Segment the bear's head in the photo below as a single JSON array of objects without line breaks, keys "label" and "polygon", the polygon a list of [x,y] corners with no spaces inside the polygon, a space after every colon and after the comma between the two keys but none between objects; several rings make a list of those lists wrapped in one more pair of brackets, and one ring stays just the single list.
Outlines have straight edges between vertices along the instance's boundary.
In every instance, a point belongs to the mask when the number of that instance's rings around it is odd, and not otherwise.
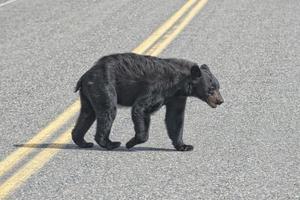
[{"label": "bear's head", "polygon": [[200,67],[197,65],[192,66],[191,70],[192,84],[192,96],[198,97],[199,98],[204,101],[210,106],[213,108],[217,108],[217,105],[221,105],[224,101],[219,91],[220,87],[218,80],[216,78],[211,72],[207,65],[204,64]]}]

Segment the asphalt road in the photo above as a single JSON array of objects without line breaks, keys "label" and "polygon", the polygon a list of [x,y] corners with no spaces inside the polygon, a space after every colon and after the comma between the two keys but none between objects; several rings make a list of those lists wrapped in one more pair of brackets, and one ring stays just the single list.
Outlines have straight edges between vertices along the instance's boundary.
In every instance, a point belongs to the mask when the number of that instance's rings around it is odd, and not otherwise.
[{"label": "asphalt road", "polygon": [[[175,152],[166,133],[163,121],[165,109],[156,113],[152,118],[149,141],[129,152],[123,147],[115,151],[106,151],[97,146],[92,149],[79,150],[71,142],[60,149],[59,153],[15,191],[10,194],[9,199],[283,199],[300,199],[300,20],[300,2],[295,0],[267,0],[263,1],[255,0],[244,1],[236,0],[209,0],[207,4],[179,36],[167,48],[160,56],[165,57],[178,57],[208,64],[219,80],[225,103],[217,109],[212,109],[199,100],[191,98],[188,102],[184,134],[185,143],[194,145],[194,152]],[[60,0],[47,1],[19,0],[0,8],[0,103],[0,160],[4,159],[12,152],[17,149],[16,145],[26,142],[77,99],[77,95],[72,92],[77,79],[101,56],[117,52],[129,52],[137,46],[185,2],[181,0],[154,1],[141,0],[105,1],[87,0],[82,1]],[[129,109],[118,109],[118,114],[113,127],[112,139],[122,142],[123,146],[134,134]],[[87,140],[93,141],[94,125],[87,135]],[[46,148],[50,140],[33,151],[38,152]],[[15,169],[0,179],[1,182],[14,173]],[[33,158],[29,156],[24,162]]]}]

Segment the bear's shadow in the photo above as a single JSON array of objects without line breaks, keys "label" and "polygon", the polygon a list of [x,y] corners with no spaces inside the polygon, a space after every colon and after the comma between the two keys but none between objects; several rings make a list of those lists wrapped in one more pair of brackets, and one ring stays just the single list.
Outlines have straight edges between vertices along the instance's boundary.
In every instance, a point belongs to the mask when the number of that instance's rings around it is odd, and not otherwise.
[{"label": "bear's shadow", "polygon": [[49,148],[56,149],[77,150],[94,150],[98,151],[117,152],[132,152],[151,151],[155,151],[172,152],[176,152],[176,150],[174,149],[161,148],[149,147],[133,147],[133,148],[129,150],[124,146],[122,146],[116,149],[108,151],[108,150],[102,148],[95,144],[94,145],[92,148],[79,148],[77,145],[73,144],[66,144],[50,143],[46,143],[36,144],[32,143],[30,144],[14,144],[14,148],[15,147],[21,148],[19,147],[26,148],[36,148],[45,149]]}]

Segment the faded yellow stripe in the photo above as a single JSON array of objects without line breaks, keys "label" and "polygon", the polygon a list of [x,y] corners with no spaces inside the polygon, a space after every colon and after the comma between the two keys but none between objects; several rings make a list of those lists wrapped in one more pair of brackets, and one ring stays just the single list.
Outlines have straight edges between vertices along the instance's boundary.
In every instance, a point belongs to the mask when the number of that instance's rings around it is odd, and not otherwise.
[{"label": "faded yellow stripe", "polygon": [[[79,111],[80,107],[80,100],[77,100],[70,106],[53,121],[49,124],[43,129],[39,132],[31,139],[24,144],[34,144],[41,143],[47,139],[52,135],[67,122]],[[191,0],[186,3],[173,15],[161,26],[142,43],[138,47],[133,50],[133,52],[141,54],[149,47],[155,43],[176,21],[197,1],[195,0]],[[0,163],[0,177],[10,170],[29,154],[33,151],[33,149],[23,148],[19,148],[4,159]]]},{"label": "faded yellow stripe", "polygon": [[132,51],[134,53],[139,53],[144,52],[152,45],[171,27],[176,23],[178,19],[184,15],[189,9],[197,0],[189,0],[175,13],[163,24],[155,31],[141,44]]},{"label": "faded yellow stripe", "polygon": [[209,0],[202,0],[198,3],[197,3],[195,7],[193,7],[191,11],[184,17],[182,21],[180,21],[178,25],[177,23],[174,28],[169,32],[171,33],[167,33],[167,35],[152,48],[151,49],[148,53],[153,56],[156,56],[160,54],[176,37],[190,22],[194,17],[204,6],[207,2]]},{"label": "faded yellow stripe", "polygon": [[55,155],[59,152],[60,148],[70,141],[71,137],[70,138],[72,128],[70,128],[54,141],[54,143],[36,155],[33,159],[28,162],[21,168],[11,177],[5,181],[1,186],[0,184],[0,199],[4,199],[9,193],[9,192],[18,187],[23,183],[33,174],[40,169]]},{"label": "faded yellow stripe", "polygon": [[[47,139],[64,124],[68,121],[77,113],[80,108],[80,102],[81,101],[77,100],[70,106],[52,122],[46,127],[38,133],[31,139],[27,142],[25,144],[37,144],[41,143]],[[0,163],[0,176],[1,176],[5,173],[11,169],[18,163],[26,156],[30,153],[32,152],[35,146],[33,146],[33,148],[25,148],[23,147],[19,148],[13,152],[3,160]]]},{"label": "faded yellow stripe", "polygon": [[[70,141],[71,129],[68,130],[56,139],[53,144],[36,155],[33,159],[29,161],[13,175],[4,182],[0,187],[0,200],[6,197],[10,192],[18,187],[23,183],[33,174],[44,166],[53,156],[57,154],[62,146],[66,143]],[[201,0],[189,13],[185,15],[178,25],[175,25],[165,37],[154,46],[153,50],[150,55],[156,56],[166,48],[175,38],[188,24],[192,19],[201,9],[207,2],[207,0]],[[35,143],[39,143],[44,140],[42,137],[40,141],[33,141],[31,140],[25,144]],[[74,104],[78,103],[75,113],[79,110],[79,100],[77,101],[71,106],[69,108],[73,106]],[[69,112],[75,112],[73,111],[65,111],[62,115]],[[55,123],[52,128],[55,129]],[[141,52],[135,52],[138,53],[143,53]]]}]

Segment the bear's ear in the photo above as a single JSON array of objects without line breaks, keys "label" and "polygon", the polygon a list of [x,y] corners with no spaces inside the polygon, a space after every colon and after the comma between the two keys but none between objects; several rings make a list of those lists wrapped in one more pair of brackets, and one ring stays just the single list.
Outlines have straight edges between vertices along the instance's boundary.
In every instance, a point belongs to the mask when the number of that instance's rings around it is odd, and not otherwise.
[{"label": "bear's ear", "polygon": [[203,69],[209,70],[209,68],[206,64],[202,64],[200,68]]},{"label": "bear's ear", "polygon": [[201,76],[201,72],[199,66],[198,65],[194,65],[193,67],[192,65],[191,71],[191,75],[193,79],[199,78]]}]

